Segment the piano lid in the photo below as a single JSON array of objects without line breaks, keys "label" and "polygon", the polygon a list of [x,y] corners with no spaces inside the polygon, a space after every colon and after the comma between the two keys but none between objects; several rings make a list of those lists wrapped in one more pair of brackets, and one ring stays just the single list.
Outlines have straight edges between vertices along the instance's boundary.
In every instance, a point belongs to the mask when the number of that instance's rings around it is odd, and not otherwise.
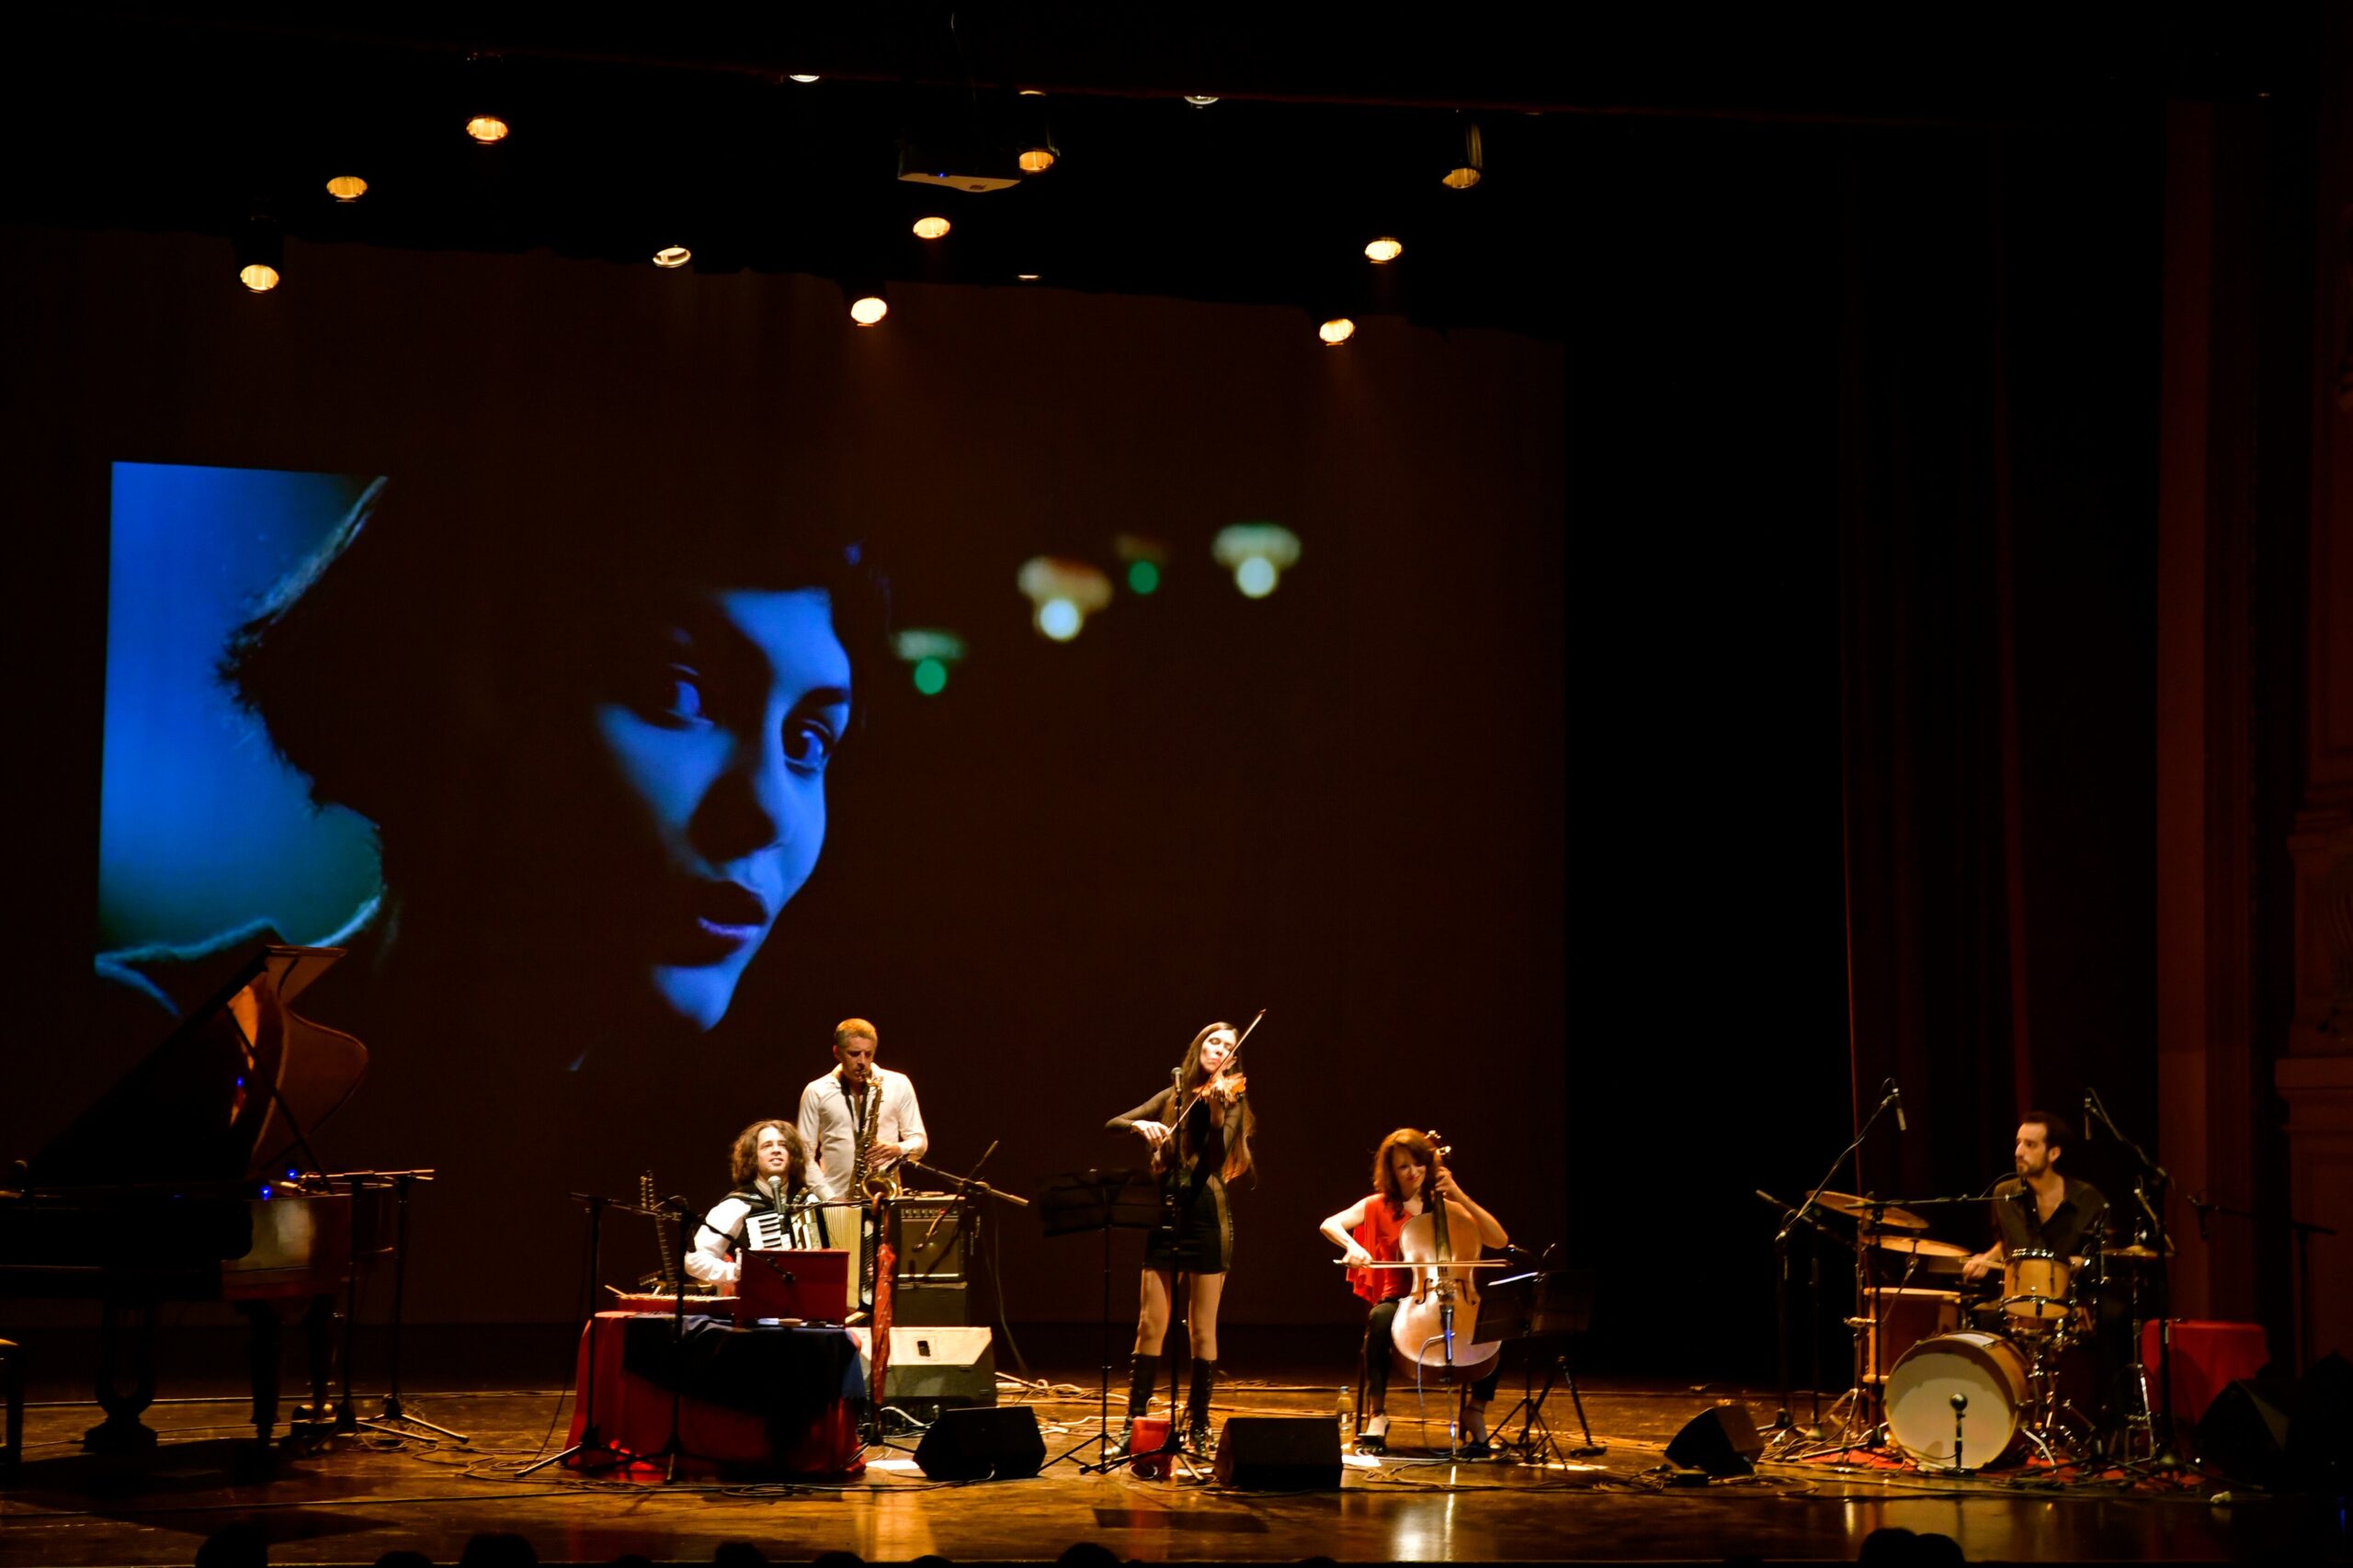
[{"label": "piano lid", "polygon": [[290,1149],[298,1165],[310,1163],[296,1146],[348,1097],[367,1067],[368,1051],[357,1039],[297,1016],[286,1005],[345,953],[341,949],[271,945],[259,949],[222,989],[186,1014],[168,1038],[28,1164],[30,1183],[40,1187],[120,1183],[153,1166],[154,1138],[164,1135],[173,1178],[188,1182],[234,1182],[279,1169]]}]

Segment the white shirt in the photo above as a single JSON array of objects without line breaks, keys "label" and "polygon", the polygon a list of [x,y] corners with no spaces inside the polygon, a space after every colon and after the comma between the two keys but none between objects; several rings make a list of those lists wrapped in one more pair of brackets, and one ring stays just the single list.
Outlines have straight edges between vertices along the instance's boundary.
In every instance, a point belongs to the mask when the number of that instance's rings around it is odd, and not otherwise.
[{"label": "white shirt", "polygon": [[[855,1195],[855,1151],[857,1132],[838,1067],[804,1086],[800,1102],[797,1130],[811,1163],[806,1178],[814,1193],[828,1201]],[[876,1066],[870,1067],[869,1096],[879,1091],[881,1096],[875,1121],[874,1139],[904,1145],[904,1158],[920,1160],[929,1146],[911,1080],[904,1074]]]},{"label": "white shirt", "polygon": [[[722,1199],[709,1211],[684,1261],[688,1274],[696,1279],[714,1283],[733,1283],[740,1278],[741,1266],[731,1239],[741,1234],[752,1207],[743,1199],[732,1196]],[[794,1247],[813,1247],[820,1244],[812,1235],[811,1216],[806,1210],[796,1211],[790,1217]]]}]

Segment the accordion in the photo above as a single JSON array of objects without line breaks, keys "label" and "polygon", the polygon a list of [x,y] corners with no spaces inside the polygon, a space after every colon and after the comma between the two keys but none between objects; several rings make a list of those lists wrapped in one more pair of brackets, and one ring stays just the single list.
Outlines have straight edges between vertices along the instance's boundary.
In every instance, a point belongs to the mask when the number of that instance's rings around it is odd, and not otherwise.
[{"label": "accordion", "polygon": [[755,1210],[746,1215],[745,1244],[749,1251],[771,1251],[813,1248],[825,1244],[814,1233],[816,1227],[810,1210],[805,1208],[797,1208],[790,1211]]}]

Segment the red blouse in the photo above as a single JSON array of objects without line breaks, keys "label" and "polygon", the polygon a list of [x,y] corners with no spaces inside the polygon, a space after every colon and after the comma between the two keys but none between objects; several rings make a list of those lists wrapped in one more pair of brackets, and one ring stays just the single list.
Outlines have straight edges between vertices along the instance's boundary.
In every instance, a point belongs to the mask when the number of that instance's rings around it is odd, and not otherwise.
[{"label": "red blouse", "polygon": [[[1408,1217],[1392,1214],[1385,1194],[1375,1194],[1365,1199],[1365,1219],[1351,1235],[1377,1262],[1400,1260],[1399,1234]],[[1371,1305],[1411,1293],[1412,1271],[1404,1269],[1370,1269],[1357,1267],[1346,1271],[1353,1291]]]}]

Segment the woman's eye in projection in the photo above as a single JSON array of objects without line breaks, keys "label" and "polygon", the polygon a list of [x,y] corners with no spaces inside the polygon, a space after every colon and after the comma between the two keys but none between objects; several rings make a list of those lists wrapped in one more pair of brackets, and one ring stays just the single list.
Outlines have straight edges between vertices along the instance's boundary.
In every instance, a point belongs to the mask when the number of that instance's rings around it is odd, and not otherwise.
[{"label": "woman's eye in projection", "polygon": [[648,718],[679,726],[706,723],[710,721],[703,675],[691,666],[671,664],[658,672],[645,685],[635,703]]},{"label": "woman's eye in projection", "polygon": [[799,718],[788,722],[783,735],[785,756],[790,766],[805,773],[816,773],[824,769],[838,742],[838,737],[831,727],[816,720]]}]

